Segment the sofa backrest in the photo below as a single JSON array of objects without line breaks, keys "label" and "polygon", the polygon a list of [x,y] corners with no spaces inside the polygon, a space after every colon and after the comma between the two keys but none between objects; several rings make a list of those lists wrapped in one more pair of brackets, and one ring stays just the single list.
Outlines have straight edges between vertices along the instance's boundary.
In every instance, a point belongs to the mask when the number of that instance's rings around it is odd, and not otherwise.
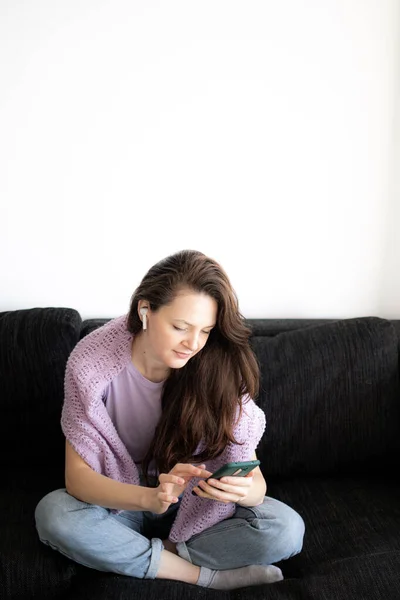
[{"label": "sofa backrest", "polygon": [[[369,471],[379,474],[398,467],[400,447],[399,323],[376,317],[366,317],[357,319],[308,321],[280,320],[248,320],[253,332],[251,343],[260,364],[261,376],[260,394],[256,400],[267,416],[267,428],[257,452],[265,475],[269,477],[288,477],[340,472]],[[43,469],[54,467],[63,470],[65,440],[60,427],[65,366],[70,353],[80,338],[110,319],[96,319],[83,322],[76,310],[61,308],[38,308],[0,313],[0,463],[4,472],[22,466]]]},{"label": "sofa backrest", "polygon": [[63,399],[63,385],[66,362],[69,355],[79,338],[82,321],[77,311],[63,308],[35,308],[27,310],[19,310],[0,313],[0,461],[3,476],[7,471],[11,474],[21,467],[30,468],[34,471],[56,467],[63,472],[65,440],[60,427],[60,418]]},{"label": "sofa backrest", "polygon": [[269,328],[264,328],[264,335],[254,335],[251,342],[261,368],[261,386],[258,402],[266,414],[267,427],[257,453],[262,456],[264,474],[270,477],[288,477],[340,472],[374,472],[377,476],[398,467],[400,455],[400,403],[398,329],[392,322],[376,317],[364,317],[322,323],[269,336],[265,334]]}]

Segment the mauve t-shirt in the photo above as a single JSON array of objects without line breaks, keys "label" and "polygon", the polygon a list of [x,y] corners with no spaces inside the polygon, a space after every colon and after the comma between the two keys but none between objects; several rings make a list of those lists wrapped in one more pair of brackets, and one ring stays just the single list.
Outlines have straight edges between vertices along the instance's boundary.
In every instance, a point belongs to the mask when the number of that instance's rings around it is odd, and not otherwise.
[{"label": "mauve t-shirt", "polygon": [[[161,397],[164,381],[155,383],[148,380],[140,373],[131,361],[109,384],[105,390],[103,398],[107,410],[120,437],[141,472],[140,465],[145,456],[152,441],[156,427],[161,416]],[[149,469],[149,474],[156,475],[154,464],[150,462]]]}]

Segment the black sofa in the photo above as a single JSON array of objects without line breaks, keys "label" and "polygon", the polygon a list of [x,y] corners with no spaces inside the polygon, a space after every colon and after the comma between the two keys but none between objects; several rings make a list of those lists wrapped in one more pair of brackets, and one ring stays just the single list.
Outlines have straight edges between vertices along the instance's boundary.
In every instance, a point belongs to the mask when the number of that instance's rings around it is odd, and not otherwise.
[{"label": "black sofa", "polygon": [[47,492],[64,486],[64,439],[60,426],[64,371],[67,358],[79,338],[107,321],[102,319],[83,322],[77,311],[63,308],[37,308],[0,313],[0,462],[0,596],[2,600],[35,598],[81,600],[211,598],[231,599],[304,600],[400,600],[400,486],[398,479],[400,448],[399,321],[368,317],[339,320],[248,320],[253,332],[251,342],[260,363],[262,375],[261,388],[257,401],[267,415],[267,429],[257,451],[268,486],[268,494],[287,503],[301,514],[307,526],[302,554],[280,563],[285,579],[279,583],[224,592],[209,590],[170,580],[145,581],[89,569],[74,562],[41,543],[35,530],[34,511],[37,503]]}]

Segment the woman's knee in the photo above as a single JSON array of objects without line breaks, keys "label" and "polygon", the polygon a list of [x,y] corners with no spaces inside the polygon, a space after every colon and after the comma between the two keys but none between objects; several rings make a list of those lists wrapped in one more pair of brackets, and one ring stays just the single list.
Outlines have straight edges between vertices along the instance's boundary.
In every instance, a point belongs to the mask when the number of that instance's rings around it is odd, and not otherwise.
[{"label": "woman's knee", "polygon": [[289,507],[286,508],[290,509],[280,517],[282,530],[281,532],[282,546],[282,560],[298,554],[302,550],[305,531],[305,525],[303,519],[296,511]]},{"label": "woman's knee", "polygon": [[265,502],[258,507],[252,508],[256,513],[257,518],[252,522],[253,526],[264,531],[267,539],[266,544],[269,548],[274,547],[280,560],[286,559],[299,553],[302,549],[305,530],[305,525],[301,516],[293,509],[287,505],[275,499],[266,497]]},{"label": "woman's knee", "polygon": [[67,519],[67,513],[71,510],[73,502],[80,502],[67,493],[65,489],[59,489],[49,493],[40,500],[35,510],[35,520],[36,526],[40,539],[46,541],[57,540],[60,536],[62,537],[65,531],[68,530]]}]

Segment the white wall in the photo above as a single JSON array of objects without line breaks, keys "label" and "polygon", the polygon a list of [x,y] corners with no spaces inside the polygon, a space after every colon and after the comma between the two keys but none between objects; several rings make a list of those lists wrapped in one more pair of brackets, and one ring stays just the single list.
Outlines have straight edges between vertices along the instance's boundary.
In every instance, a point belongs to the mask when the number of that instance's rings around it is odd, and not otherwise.
[{"label": "white wall", "polygon": [[46,306],[69,306],[78,309],[84,317],[120,315],[127,310],[131,294],[150,265],[182,247],[198,249],[219,260],[230,276],[245,316],[270,318],[379,316],[400,319],[400,261],[398,185],[399,135],[398,93],[400,56],[399,0],[253,0],[152,1],[123,0],[7,1],[0,2],[0,166],[1,229],[0,310]]}]

